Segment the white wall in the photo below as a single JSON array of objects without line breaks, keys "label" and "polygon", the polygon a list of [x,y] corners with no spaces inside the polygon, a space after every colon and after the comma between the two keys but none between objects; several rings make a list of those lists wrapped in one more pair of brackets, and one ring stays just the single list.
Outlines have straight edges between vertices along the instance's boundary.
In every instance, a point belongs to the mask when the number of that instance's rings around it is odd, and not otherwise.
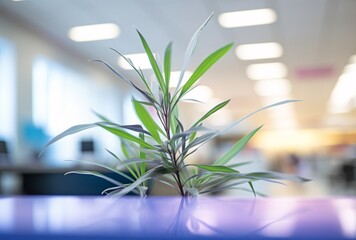
[{"label": "white wall", "polygon": [[[109,70],[104,69],[101,65],[90,62],[84,56],[77,56],[68,50],[43,37],[37,32],[18,22],[10,17],[6,17],[0,14],[0,37],[5,39],[14,44],[16,52],[15,56],[16,60],[16,73],[15,73],[17,97],[16,102],[16,112],[17,138],[12,140],[12,144],[14,152],[13,157],[18,163],[26,161],[29,156],[29,150],[21,136],[21,129],[23,122],[32,120],[32,64],[34,59],[38,56],[43,56],[67,66],[79,72],[84,75],[103,83],[103,81],[110,85],[117,90],[117,99],[112,100],[122,102],[122,92],[125,87],[114,76]],[[116,119],[120,119],[119,115]]]}]

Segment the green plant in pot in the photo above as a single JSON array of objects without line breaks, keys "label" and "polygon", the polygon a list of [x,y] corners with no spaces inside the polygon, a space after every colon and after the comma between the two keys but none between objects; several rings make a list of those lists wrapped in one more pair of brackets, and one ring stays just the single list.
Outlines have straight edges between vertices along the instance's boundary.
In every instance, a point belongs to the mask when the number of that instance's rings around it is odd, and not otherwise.
[{"label": "green plant in pot", "polygon": [[[229,100],[222,102],[211,109],[189,127],[184,127],[180,119],[178,107],[183,97],[195,87],[202,76],[211,67],[233,47],[232,43],[226,45],[211,53],[195,70],[188,80],[183,84],[182,80],[192,55],[196,47],[201,32],[212,16],[212,14],[194,34],[187,48],[178,83],[174,91],[170,90],[170,82],[172,43],[168,44],[164,54],[164,58],[162,66],[156,60],[147,42],[141,33],[137,31],[145,51],[148,57],[155,75],[154,82],[149,81],[141,70],[135,66],[133,62],[122,54],[112,49],[127,61],[137,73],[141,83],[134,83],[107,63],[100,60],[95,60],[104,64],[114,73],[123,80],[141,95],[141,99],[133,99],[133,106],[143,125],[121,125],[113,122],[101,115],[96,113],[101,121],[90,124],[85,124],[72,127],[57,136],[46,145],[44,150],[53,143],[66,136],[94,127],[99,127],[117,136],[121,139],[122,150],[124,157],[119,157],[117,153],[107,150],[117,161],[117,166],[104,165],[94,162],[89,163],[111,171],[121,176],[126,182],[120,182],[99,172],[91,171],[73,171],[68,173],[89,174],[102,178],[112,183],[113,187],[102,192],[111,196],[122,196],[129,193],[135,193],[142,196],[146,196],[150,193],[155,181],[160,181],[176,189],[181,196],[195,196],[202,194],[222,191],[228,189],[237,187],[242,184],[247,184],[255,196],[254,182],[259,181],[279,182],[286,179],[299,180],[306,180],[300,177],[273,172],[259,172],[241,173],[237,168],[245,163],[229,164],[229,161],[235,157],[262,126],[258,127],[238,141],[224,154],[211,164],[187,164],[187,158],[201,146],[219,135],[223,134],[245,119],[258,112],[268,108],[287,103],[295,102],[298,100],[287,100],[267,106],[251,113],[221,130],[212,130],[204,126],[205,120],[228,104]],[[151,115],[147,107],[154,109],[155,116]]]}]

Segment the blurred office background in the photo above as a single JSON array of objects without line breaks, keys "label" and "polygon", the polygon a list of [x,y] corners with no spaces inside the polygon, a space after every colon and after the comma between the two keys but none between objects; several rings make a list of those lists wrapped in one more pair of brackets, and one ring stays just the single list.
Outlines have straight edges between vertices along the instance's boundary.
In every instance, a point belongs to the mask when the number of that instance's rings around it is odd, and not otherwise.
[{"label": "blurred office background", "polygon": [[[252,161],[242,171],[270,170],[300,175],[313,180],[305,184],[289,183],[287,187],[260,183],[257,189],[271,196],[356,196],[356,27],[356,1],[352,0],[186,0],[182,1],[164,0],[124,0],[120,1],[108,0],[45,1],[37,0],[0,0],[0,194],[99,194],[105,184],[102,180],[87,176],[63,176],[63,173],[73,168],[78,168],[78,164],[64,160],[83,159],[110,164],[113,160],[105,149],[119,153],[120,145],[118,139],[99,129],[90,130],[69,137],[50,147],[41,158],[36,157],[45,144],[53,137],[73,125],[96,122],[93,110],[118,123],[130,124],[139,123],[132,110],[131,99],[132,89],[102,65],[88,60],[99,59],[107,61],[132,80],[137,80],[136,76],[109,47],[115,48],[124,54],[138,54],[144,52],[134,27],[141,31],[158,57],[163,55],[165,46],[173,40],[173,71],[179,71],[190,38],[203,21],[214,11],[214,16],[202,34],[194,56],[188,67],[192,72],[206,56],[226,43],[235,42],[235,48],[203,76],[192,96],[205,103],[184,102],[180,108],[184,123],[188,125],[217,103],[227,99],[232,99],[227,107],[214,115],[206,125],[215,129],[224,126],[259,108],[280,100],[299,99],[304,101],[277,107],[261,112],[242,122],[229,132],[203,147],[189,161],[204,163],[211,162],[243,135],[262,124],[263,128],[252,140],[246,149],[238,155],[234,161]],[[75,35],[75,27],[106,23],[106,30],[95,29],[95,34]],[[172,194],[162,187],[155,191],[156,194]],[[143,69],[147,77],[152,75],[152,69]],[[245,193],[232,191],[225,194],[247,195]]]}]

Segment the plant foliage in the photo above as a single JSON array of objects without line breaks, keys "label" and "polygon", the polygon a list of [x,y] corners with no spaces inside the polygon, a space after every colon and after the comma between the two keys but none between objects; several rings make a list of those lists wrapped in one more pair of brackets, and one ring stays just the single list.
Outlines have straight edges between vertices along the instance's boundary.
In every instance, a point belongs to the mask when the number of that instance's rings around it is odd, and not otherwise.
[{"label": "plant foliage", "polygon": [[[95,114],[102,120],[96,123],[80,125],[72,127],[55,137],[45,146],[44,150],[50,145],[64,137],[94,127],[99,127],[121,138],[122,151],[124,155],[124,160],[109,150],[108,153],[118,161],[116,169],[93,162],[87,162],[118,174],[129,183],[122,183],[106,176],[99,172],[89,171],[73,171],[68,173],[87,174],[96,176],[111,182],[114,186],[102,192],[111,196],[121,196],[131,192],[144,196],[148,195],[155,181],[160,181],[177,189],[181,196],[195,196],[199,194],[216,192],[231,188],[237,188],[242,184],[248,184],[252,192],[256,194],[253,185],[255,181],[279,182],[284,179],[303,180],[303,178],[272,172],[262,172],[242,173],[234,168],[247,163],[234,164],[235,166],[229,165],[229,161],[237,155],[262,126],[258,127],[234,144],[229,150],[210,165],[198,164],[187,164],[186,159],[202,145],[233,127],[246,118],[266,108],[297,101],[298,100],[289,100],[276,103],[260,109],[240,119],[224,129],[214,130],[204,127],[203,122],[212,115],[227,105],[229,100],[223,102],[215,106],[188,128],[184,127],[179,118],[178,106],[183,97],[196,86],[202,76],[221,58],[233,47],[232,43],[223,46],[205,58],[193,73],[186,83],[182,84],[182,80],[187,66],[198,42],[200,33],[211,18],[211,15],[194,34],[187,48],[178,83],[174,91],[170,91],[170,82],[172,43],[168,44],[164,54],[163,69],[156,60],[144,36],[138,30],[137,32],[154,71],[156,83],[156,89],[147,79],[141,70],[135,67],[134,63],[116,50],[112,49],[125,59],[133,68],[142,82],[141,87],[130,80],[107,63],[101,60],[95,60],[104,64],[120,78],[126,82],[141,95],[142,99],[133,99],[133,106],[143,125],[122,125],[112,122],[101,115]],[[153,108],[156,116],[151,115],[146,107]]]}]

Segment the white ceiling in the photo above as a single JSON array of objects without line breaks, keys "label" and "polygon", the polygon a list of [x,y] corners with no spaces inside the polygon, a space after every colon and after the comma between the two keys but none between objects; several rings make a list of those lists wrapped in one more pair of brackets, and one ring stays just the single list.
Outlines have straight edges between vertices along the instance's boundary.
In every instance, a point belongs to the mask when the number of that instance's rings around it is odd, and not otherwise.
[{"label": "white ceiling", "polygon": [[[178,70],[183,58],[183,54],[191,36],[202,22],[214,11],[214,17],[202,35],[200,42],[189,68],[192,71],[206,56],[219,47],[230,42],[238,44],[269,42],[279,42],[284,50],[283,56],[277,59],[253,61],[242,61],[236,58],[233,50],[212,68],[201,80],[201,84],[210,86],[214,92],[214,96],[223,99],[232,99],[229,105],[235,118],[263,106],[263,99],[254,93],[252,80],[248,79],[245,73],[246,66],[251,63],[281,61],[288,67],[288,78],[292,85],[292,98],[303,99],[302,103],[293,104],[298,127],[305,128],[356,127],[356,116],[355,111],[345,114],[334,115],[327,112],[327,101],[336,82],[350,56],[356,54],[356,0],[208,0],[100,0],[60,0],[28,0],[17,2],[1,0],[0,8],[6,15],[17,19],[44,36],[89,59],[103,59],[114,61],[115,56],[107,47],[113,47],[125,54],[142,52],[142,48],[133,26],[139,29],[147,39],[152,49],[156,50],[162,55],[165,47],[170,41],[174,42],[173,56],[175,60],[173,70]],[[223,12],[256,9],[259,8],[273,8],[277,15],[277,20],[274,24],[230,29],[224,29],[217,22],[218,15]],[[117,39],[82,43],[73,42],[67,38],[67,32],[72,26],[112,22],[119,25],[122,33]],[[326,76],[302,77],[297,73],[304,69],[321,67],[331,70]],[[272,112],[265,112],[253,118],[257,122],[266,122],[266,127],[271,126],[268,116]]]}]

